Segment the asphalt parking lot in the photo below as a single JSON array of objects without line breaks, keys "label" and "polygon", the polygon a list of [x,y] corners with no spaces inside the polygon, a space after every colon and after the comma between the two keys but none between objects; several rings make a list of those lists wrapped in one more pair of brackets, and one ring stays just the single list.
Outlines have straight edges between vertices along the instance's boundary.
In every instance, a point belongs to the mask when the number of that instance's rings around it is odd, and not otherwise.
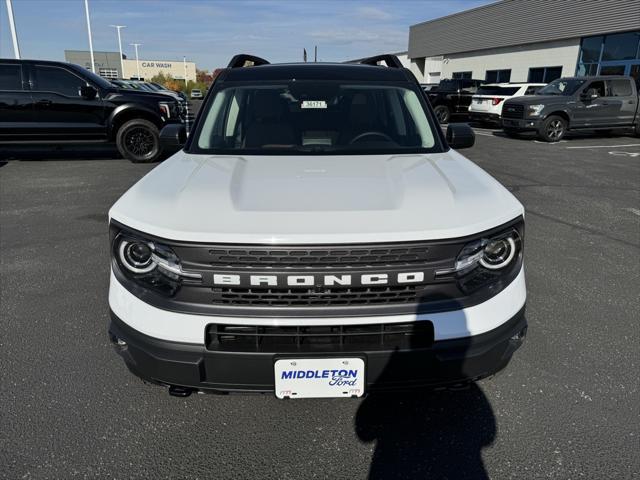
[{"label": "asphalt parking lot", "polygon": [[504,372],[465,391],[371,396],[361,400],[320,400],[280,401],[271,396],[195,395],[184,399],[171,397],[163,389],[146,385],[130,374],[107,340],[108,239],[106,222],[109,205],[155,165],[136,165],[113,157],[113,150],[4,153],[6,157],[33,159],[0,161],[1,332],[0,337],[0,478],[352,478],[485,478],[626,479],[640,476],[639,446],[640,286],[640,138],[629,136],[572,137],[553,145],[529,139],[510,139],[489,128],[478,128],[476,145],[463,153],[500,180],[523,202],[527,211],[526,251],[528,340]]}]

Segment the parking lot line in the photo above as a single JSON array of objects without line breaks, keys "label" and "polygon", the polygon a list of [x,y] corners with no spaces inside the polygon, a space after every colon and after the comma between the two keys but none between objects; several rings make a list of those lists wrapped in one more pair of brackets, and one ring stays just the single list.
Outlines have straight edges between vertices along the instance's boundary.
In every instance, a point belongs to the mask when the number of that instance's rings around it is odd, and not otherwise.
[{"label": "parking lot line", "polygon": [[475,131],[474,133],[477,135],[489,137],[493,137],[496,136],[491,133],[481,132]]},{"label": "parking lot line", "polygon": [[479,131],[491,133],[500,130],[498,129],[493,129],[477,127],[472,127],[474,130]]},{"label": "parking lot line", "polygon": [[606,148],[627,147],[640,147],[640,143],[636,143],[634,144],[610,145],[606,145],[584,146],[573,146],[565,147],[568,149],[580,149],[601,148]]}]

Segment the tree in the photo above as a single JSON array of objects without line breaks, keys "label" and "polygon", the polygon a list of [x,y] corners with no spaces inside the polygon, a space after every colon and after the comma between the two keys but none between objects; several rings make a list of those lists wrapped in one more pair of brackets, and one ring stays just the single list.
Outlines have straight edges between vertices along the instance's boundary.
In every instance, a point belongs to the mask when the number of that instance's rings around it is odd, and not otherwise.
[{"label": "tree", "polygon": [[186,94],[190,93],[194,89],[199,89],[203,92],[206,91],[210,83],[199,80],[196,81],[190,80],[185,85],[185,81],[182,79],[175,79],[170,75],[166,75],[163,73],[159,73],[151,78],[150,82],[158,83],[171,90],[183,92]]}]

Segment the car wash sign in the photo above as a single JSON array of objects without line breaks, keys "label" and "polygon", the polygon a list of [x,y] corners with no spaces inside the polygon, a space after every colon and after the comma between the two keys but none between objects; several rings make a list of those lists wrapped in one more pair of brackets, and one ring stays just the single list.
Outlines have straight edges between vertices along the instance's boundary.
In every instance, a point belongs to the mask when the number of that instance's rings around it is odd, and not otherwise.
[{"label": "car wash sign", "polygon": [[171,69],[175,67],[173,67],[173,63],[169,62],[164,62],[146,61],[142,61],[140,65],[144,68],[168,69]]}]

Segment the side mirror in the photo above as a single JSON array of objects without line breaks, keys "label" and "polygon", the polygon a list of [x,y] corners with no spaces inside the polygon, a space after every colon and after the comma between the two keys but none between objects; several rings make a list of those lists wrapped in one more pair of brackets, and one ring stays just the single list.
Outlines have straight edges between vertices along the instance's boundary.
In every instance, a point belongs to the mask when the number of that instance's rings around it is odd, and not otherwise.
[{"label": "side mirror", "polygon": [[586,101],[591,101],[596,99],[600,97],[599,96],[596,89],[589,89],[587,90],[582,92],[580,96],[581,100]]},{"label": "side mirror", "polygon": [[92,100],[96,98],[98,91],[92,86],[88,85],[84,85],[84,86],[79,87],[79,96],[87,100]]},{"label": "side mirror", "polygon": [[458,149],[468,148],[473,146],[475,142],[475,134],[472,128],[466,123],[450,123],[447,128],[446,133],[446,138],[447,142],[451,148]]},{"label": "side mirror", "polygon": [[160,143],[163,148],[169,150],[178,150],[182,148],[186,142],[187,135],[185,126],[182,124],[169,124],[164,126],[160,132]]}]

